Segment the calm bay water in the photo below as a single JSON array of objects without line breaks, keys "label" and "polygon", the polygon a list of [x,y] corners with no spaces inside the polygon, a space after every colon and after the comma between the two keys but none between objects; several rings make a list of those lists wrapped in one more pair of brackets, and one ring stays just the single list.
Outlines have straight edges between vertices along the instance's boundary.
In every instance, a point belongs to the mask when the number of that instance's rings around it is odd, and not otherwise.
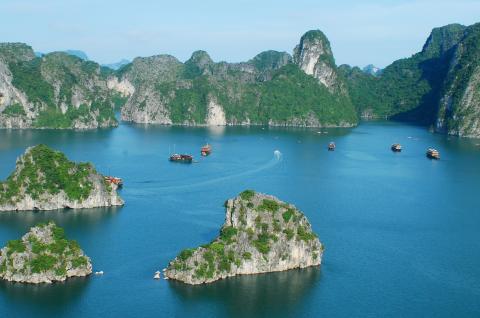
[{"label": "calm bay water", "polygon": [[[116,129],[87,132],[55,131],[0,131],[0,178],[5,179],[14,168],[15,160],[28,146],[43,143],[65,152],[72,160],[93,162],[99,171],[125,178],[125,187],[120,193],[127,203],[123,208],[0,214],[0,246],[23,235],[35,223],[52,219],[65,229],[68,236],[77,240],[93,262],[94,270],[103,270],[105,274],[48,286],[27,286],[0,282],[0,317],[135,317],[174,316],[216,317],[220,316],[373,317],[476,317],[480,316],[480,163],[480,142],[431,134],[422,128],[394,123],[365,123],[354,129],[307,130],[300,129],[222,128],[194,128],[123,125]],[[322,267],[229,279],[205,286],[189,286],[174,282],[153,280],[153,273],[163,268],[182,248],[199,246],[214,238],[224,220],[223,201],[248,188],[275,195],[294,204],[304,211],[326,247]],[[177,152],[192,152],[199,162],[190,166],[167,162],[168,154],[175,148]],[[428,160],[424,154],[429,145],[438,148],[442,156],[440,161]],[[205,159],[198,156],[200,146],[207,141],[213,146],[213,154]],[[394,142],[400,142],[404,147],[403,153],[392,153],[388,147]],[[335,152],[325,151],[330,139],[338,144]],[[274,156],[275,149],[283,153],[279,159]]]}]

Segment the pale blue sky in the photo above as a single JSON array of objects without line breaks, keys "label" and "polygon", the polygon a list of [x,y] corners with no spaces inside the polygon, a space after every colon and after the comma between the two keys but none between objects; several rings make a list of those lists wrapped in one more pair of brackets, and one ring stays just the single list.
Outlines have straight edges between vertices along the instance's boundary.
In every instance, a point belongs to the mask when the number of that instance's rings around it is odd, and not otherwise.
[{"label": "pale blue sky", "polygon": [[189,57],[194,50],[201,49],[208,51],[215,61],[223,60],[234,62],[247,60],[262,51],[270,49],[291,52],[304,32],[311,29],[322,29],[330,40],[337,64],[365,65],[371,63],[383,67],[398,58],[407,57],[420,50],[430,31],[434,27],[452,23],[472,24],[480,21],[480,0],[395,0],[373,1],[338,0],[334,1],[292,0],[239,0],[235,1],[201,0],[182,1],[112,0],[0,0],[0,42],[24,42],[30,44],[36,51],[45,52],[68,49],[79,49],[85,51],[90,58],[101,63],[115,62],[121,59],[165,53],[171,54],[183,61]]}]

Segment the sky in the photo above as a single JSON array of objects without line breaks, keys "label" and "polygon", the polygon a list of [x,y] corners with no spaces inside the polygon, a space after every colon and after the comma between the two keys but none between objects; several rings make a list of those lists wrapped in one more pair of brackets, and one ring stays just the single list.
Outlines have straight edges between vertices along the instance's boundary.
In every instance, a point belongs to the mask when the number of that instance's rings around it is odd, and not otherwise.
[{"label": "sky", "polygon": [[452,23],[469,25],[480,21],[480,0],[366,0],[338,0],[334,1],[312,0],[239,0],[233,1],[221,0],[156,0],[0,0],[0,42],[25,42],[39,52],[47,52],[70,49],[77,49],[86,52],[89,58],[100,63],[113,63],[125,58],[130,60],[138,56],[149,56],[159,54],[171,54],[183,62],[196,50],[206,50],[215,61],[239,62],[248,60],[260,52],[271,49],[291,53],[303,33],[312,29],[321,29],[330,40],[336,63],[364,66],[370,63],[383,68],[398,58],[408,57],[420,50],[432,28]]}]

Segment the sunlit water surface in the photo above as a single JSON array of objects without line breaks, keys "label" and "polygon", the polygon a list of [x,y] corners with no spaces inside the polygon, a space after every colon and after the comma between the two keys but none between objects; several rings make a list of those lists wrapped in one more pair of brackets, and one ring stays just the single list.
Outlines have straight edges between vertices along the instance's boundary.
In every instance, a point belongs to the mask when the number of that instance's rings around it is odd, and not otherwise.
[{"label": "sunlit water surface", "polygon": [[[93,162],[99,171],[124,178],[125,186],[121,193],[127,204],[121,208],[44,212],[0,213],[0,245],[21,236],[35,223],[52,219],[65,229],[69,238],[76,239],[93,262],[95,270],[103,270],[105,274],[48,286],[34,286],[0,282],[0,317],[138,317],[173,316],[216,317],[220,316],[273,317],[479,317],[480,313],[480,155],[479,140],[465,140],[432,134],[422,128],[392,123],[365,123],[354,129],[329,129],[195,128],[123,125],[116,129],[85,132],[59,131],[0,131],[0,178],[5,179],[14,167],[15,159],[29,146],[44,143],[66,153],[70,159]],[[154,272],[163,268],[182,248],[199,246],[214,238],[224,220],[223,201],[248,188],[275,195],[298,206],[306,215],[326,247],[322,267],[279,273],[230,278],[207,286],[189,286],[170,281],[152,279]],[[174,150],[194,154],[198,163],[187,165],[170,163],[166,158]],[[424,150],[431,145],[441,151],[441,161],[427,160]],[[199,157],[199,147],[207,141],[213,146],[213,154],[206,158]],[[404,145],[404,152],[392,153],[388,147],[395,141]],[[329,153],[325,147],[331,139],[337,143],[337,150]]]}]

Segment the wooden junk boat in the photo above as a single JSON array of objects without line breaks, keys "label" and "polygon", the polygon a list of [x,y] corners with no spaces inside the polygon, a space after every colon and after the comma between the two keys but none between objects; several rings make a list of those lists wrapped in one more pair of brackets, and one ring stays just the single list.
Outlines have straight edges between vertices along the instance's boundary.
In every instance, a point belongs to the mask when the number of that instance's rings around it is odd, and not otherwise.
[{"label": "wooden junk boat", "polygon": [[431,159],[438,159],[436,160],[440,159],[440,155],[438,150],[432,148],[428,148],[427,153],[426,151],[426,156]]},{"label": "wooden junk boat", "polygon": [[123,187],[123,180],[121,178],[110,176],[105,176],[105,181],[108,183],[117,185],[119,187]]},{"label": "wooden junk boat", "polygon": [[335,143],[334,142],[330,142],[328,146],[328,150],[330,151],[334,151],[336,147]]},{"label": "wooden junk boat", "polygon": [[402,150],[402,146],[400,144],[396,143],[391,145],[391,150],[394,152],[401,152]]},{"label": "wooden junk boat", "polygon": [[203,156],[207,156],[211,154],[212,150],[211,146],[208,143],[202,147],[201,150],[201,155]]},{"label": "wooden junk boat", "polygon": [[193,158],[191,155],[183,154],[174,154],[170,156],[169,160],[173,162],[186,163],[191,163],[193,162]]}]

